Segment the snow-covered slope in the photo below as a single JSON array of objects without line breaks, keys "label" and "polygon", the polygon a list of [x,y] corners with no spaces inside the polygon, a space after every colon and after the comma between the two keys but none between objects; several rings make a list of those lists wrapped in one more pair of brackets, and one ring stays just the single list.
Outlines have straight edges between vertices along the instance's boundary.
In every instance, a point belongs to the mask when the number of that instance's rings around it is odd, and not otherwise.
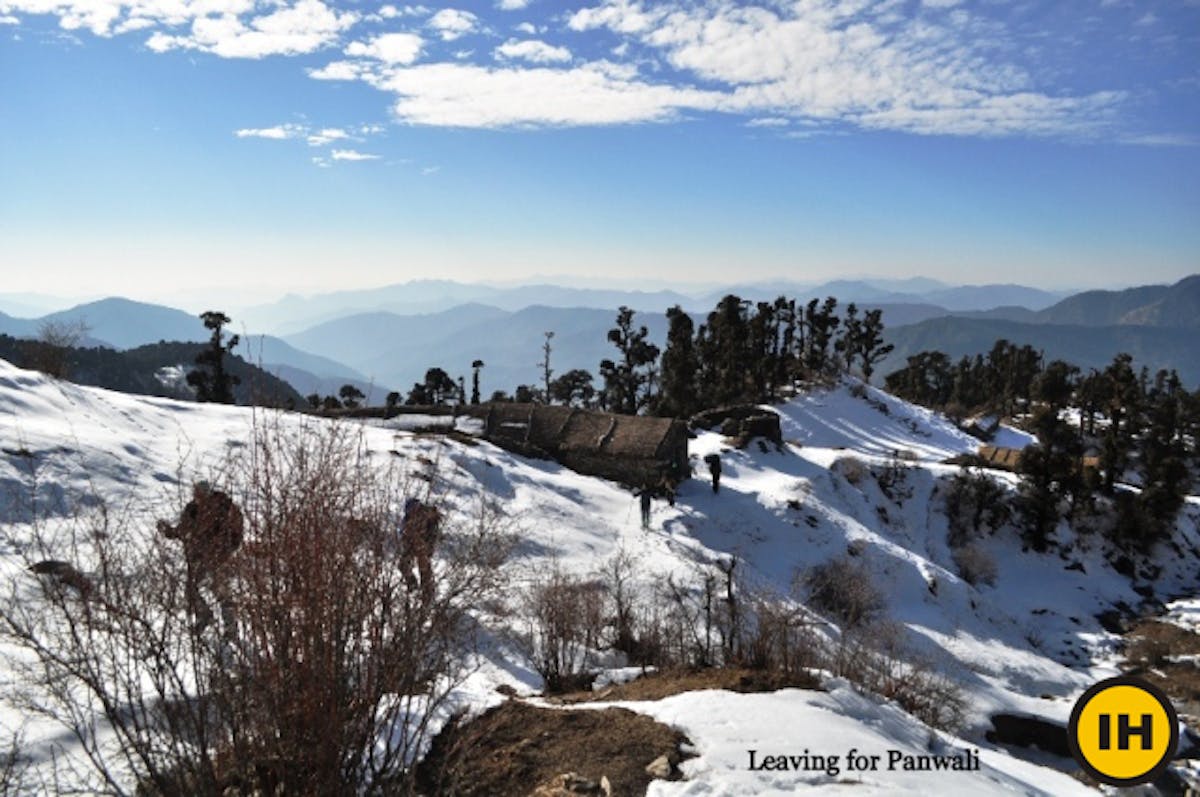
[{"label": "snow-covered slope", "polygon": [[[844,386],[796,398],[778,409],[786,445],[730,450],[717,434],[702,434],[690,444],[698,477],[681,485],[674,508],[656,501],[650,532],[641,530],[634,498],[616,484],[574,473],[554,463],[524,459],[484,443],[474,446],[378,426],[363,427],[367,446],[383,460],[396,456],[416,469],[436,462],[447,502],[467,509],[484,497],[511,519],[522,541],[513,564],[515,575],[556,562],[565,569],[586,573],[622,548],[636,557],[646,574],[687,576],[696,566],[737,555],[749,584],[786,594],[796,573],[845,553],[852,544],[890,600],[888,610],[925,656],[963,685],[968,697],[968,724],[959,739],[935,732],[890,704],[857,694],[835,678],[826,692],[787,691],[761,695],[703,692],[628,706],[676,725],[695,743],[700,756],[685,764],[686,781],[654,784],[652,794],[787,794],[803,783],[830,786],[850,777],[876,793],[1084,791],[1047,756],[1023,760],[983,739],[989,716],[999,710],[1035,714],[1065,723],[1073,701],[1086,686],[1117,671],[1105,654],[1115,642],[1094,617],[1119,601],[1135,606],[1142,598],[1109,566],[1099,543],[1060,532],[1070,554],[1026,553],[1015,531],[1007,527],[982,542],[998,569],[995,586],[972,587],[955,574],[940,505],[939,482],[958,469],[940,462],[979,444],[945,420],[870,388]],[[0,520],[19,538],[34,493],[43,510],[66,512],[80,497],[99,496],[113,504],[135,495],[162,501],[164,515],[185,485],[221,466],[229,449],[246,445],[263,411],[135,397],[54,381],[0,362]],[[930,781],[928,773],[877,772],[858,775],[750,771],[746,752],[844,754],[850,747],[873,754],[893,748],[912,755],[964,748],[981,749],[982,771]],[[474,683],[479,699],[502,681],[527,694],[541,687],[525,663],[497,652],[483,684]],[[1197,560],[1187,553],[1163,558],[1155,586],[1161,595],[1195,595]],[[1200,504],[1190,502],[1179,525],[1185,548],[1200,549]],[[699,458],[719,452],[725,467],[719,494],[710,490]],[[17,578],[17,552],[0,550],[3,577]],[[270,416],[271,423],[323,423],[299,416]]]}]

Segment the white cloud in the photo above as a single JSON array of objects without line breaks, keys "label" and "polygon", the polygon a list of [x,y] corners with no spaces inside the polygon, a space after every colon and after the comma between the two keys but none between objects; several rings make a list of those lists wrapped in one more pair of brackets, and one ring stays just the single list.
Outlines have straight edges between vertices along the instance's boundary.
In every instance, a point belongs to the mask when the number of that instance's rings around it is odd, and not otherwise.
[{"label": "white cloud", "polygon": [[333,80],[348,81],[366,79],[372,72],[361,63],[353,61],[334,61],[320,68],[308,70],[308,74],[311,78],[319,80]]},{"label": "white cloud", "polygon": [[1157,134],[1144,134],[1122,137],[1121,142],[1127,144],[1143,146],[1168,147],[1195,147],[1200,146],[1200,136],[1183,133],[1161,133]]},{"label": "white cloud", "polygon": [[401,17],[424,16],[431,14],[431,9],[421,5],[406,5],[398,8],[390,3],[381,7],[377,13],[381,18],[390,19]]},{"label": "white cloud", "polygon": [[1109,110],[1123,98],[1116,92],[1101,92],[1083,97],[1055,96],[1037,91],[1030,76],[1016,65],[996,61],[1002,49],[992,40],[975,34],[992,29],[960,8],[947,25],[916,17],[896,26],[887,3],[873,6],[861,0],[803,0],[787,5],[759,6],[725,3],[699,4],[676,2],[650,4],[635,0],[603,0],[597,6],[576,11],[567,24],[574,30],[604,29],[658,51],[677,72],[726,87],[722,110],[855,124],[865,127],[963,135],[1075,134],[1104,125]]},{"label": "white cloud", "polygon": [[473,32],[477,29],[478,17],[471,12],[447,8],[439,11],[432,16],[427,23],[429,27],[438,32],[444,41],[452,41],[466,34]]},{"label": "white cloud", "polygon": [[260,138],[274,140],[285,140],[299,137],[305,134],[305,129],[301,126],[293,124],[284,124],[266,128],[246,128],[235,131],[235,136],[239,138]]},{"label": "white cloud", "polygon": [[1153,11],[1148,11],[1138,19],[1134,24],[1138,26],[1145,27],[1152,26],[1158,22],[1159,18]]},{"label": "white cloud", "polygon": [[420,36],[410,33],[388,33],[376,37],[365,43],[358,41],[350,43],[344,50],[345,54],[356,57],[370,57],[389,64],[411,64],[419,57],[424,43]]},{"label": "white cloud", "polygon": [[660,121],[676,118],[683,109],[718,107],[722,100],[721,94],[694,89],[650,84],[636,80],[631,67],[600,62],[569,69],[531,68],[487,68],[466,64],[430,64],[394,70],[374,84],[399,96],[393,108],[398,119],[411,124],[473,128],[599,125]]},{"label": "white cloud", "polygon": [[519,41],[510,39],[495,49],[494,54],[499,59],[520,59],[535,63],[550,63],[571,61],[571,52],[565,47],[551,45],[539,40],[531,40]]},{"label": "white cloud", "polygon": [[298,0],[293,5],[280,7],[272,13],[252,18],[247,25],[235,14],[198,17],[192,23],[190,35],[168,35],[158,30],[147,41],[147,46],[158,53],[172,49],[196,49],[227,58],[260,58],[271,55],[293,55],[310,53],[336,42],[341,32],[355,23],[359,16],[353,12],[337,12],[318,0]]},{"label": "white cloud", "polygon": [[516,24],[513,28],[517,31],[529,35],[534,35],[539,32],[537,27],[528,21],[527,21]]},{"label": "white cloud", "polygon": [[515,10],[520,10],[526,8],[529,4],[530,0],[498,0],[497,5],[499,9],[508,11]]},{"label": "white cloud", "polygon": [[331,152],[331,156],[334,161],[364,161],[377,160],[381,157],[374,154],[364,153],[351,149],[342,150],[336,149]]},{"label": "white cloud", "polygon": [[792,124],[790,119],[779,117],[759,117],[751,119],[744,124],[748,127],[783,127]]},{"label": "white cloud", "polygon": [[0,25],[19,25],[20,21],[17,17],[9,15],[0,15]]},{"label": "white cloud", "polygon": [[344,140],[350,138],[350,134],[344,130],[337,128],[325,128],[309,133],[306,138],[307,142],[310,146],[322,146],[330,143],[334,141]]},{"label": "white cloud", "polygon": [[933,8],[950,8],[959,4],[962,0],[921,0],[923,6]]},{"label": "white cloud", "polygon": [[440,171],[441,167],[439,166],[431,166],[420,169],[423,176],[427,176],[435,174]]}]

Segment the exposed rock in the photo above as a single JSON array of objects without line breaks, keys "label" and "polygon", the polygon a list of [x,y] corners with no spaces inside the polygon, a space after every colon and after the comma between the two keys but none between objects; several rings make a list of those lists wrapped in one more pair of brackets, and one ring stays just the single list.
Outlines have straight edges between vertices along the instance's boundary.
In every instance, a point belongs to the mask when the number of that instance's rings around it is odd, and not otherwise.
[{"label": "exposed rock", "polygon": [[603,776],[598,781],[592,780],[572,772],[562,774],[539,786],[530,793],[528,797],[574,797],[578,795],[585,797],[611,797],[612,793],[611,786],[607,777]]},{"label": "exposed rock", "polygon": [[1007,714],[998,714],[990,717],[995,730],[986,732],[986,738],[992,742],[1027,747],[1034,746],[1045,752],[1064,757],[1071,757],[1067,733],[1063,726],[1038,717]]},{"label": "exposed rock", "polygon": [[672,776],[673,768],[672,764],[667,755],[661,755],[649,764],[646,768],[646,773],[656,779],[668,779]]}]

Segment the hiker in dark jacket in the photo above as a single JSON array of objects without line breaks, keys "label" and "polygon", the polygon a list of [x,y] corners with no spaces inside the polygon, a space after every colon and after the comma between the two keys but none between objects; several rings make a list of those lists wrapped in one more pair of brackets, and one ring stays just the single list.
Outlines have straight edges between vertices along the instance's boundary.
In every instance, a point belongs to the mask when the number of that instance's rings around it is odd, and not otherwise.
[{"label": "hiker in dark jacket", "polygon": [[400,558],[401,572],[409,592],[420,591],[424,604],[430,603],[435,595],[435,585],[432,564],[433,554],[440,537],[441,514],[438,509],[414,498],[406,500],[400,536]]},{"label": "hiker in dark jacket", "polygon": [[708,465],[712,480],[712,489],[714,493],[719,493],[719,483],[722,469],[719,455],[714,453],[706,456],[705,459]]},{"label": "hiker in dark jacket", "polygon": [[228,576],[225,566],[242,543],[244,532],[244,521],[242,513],[227,493],[212,488],[207,481],[199,481],[194,486],[192,499],[185,507],[177,524],[159,521],[156,528],[167,538],[180,540],[183,545],[186,568],[185,593],[189,611],[196,618],[198,629],[203,630],[212,620],[212,611],[200,596],[200,586],[206,582],[217,594],[224,616],[232,614],[225,599]]},{"label": "hiker in dark jacket", "polygon": [[644,530],[649,530],[652,500],[652,490],[648,487],[644,487],[635,493],[639,499],[641,518],[641,525]]}]

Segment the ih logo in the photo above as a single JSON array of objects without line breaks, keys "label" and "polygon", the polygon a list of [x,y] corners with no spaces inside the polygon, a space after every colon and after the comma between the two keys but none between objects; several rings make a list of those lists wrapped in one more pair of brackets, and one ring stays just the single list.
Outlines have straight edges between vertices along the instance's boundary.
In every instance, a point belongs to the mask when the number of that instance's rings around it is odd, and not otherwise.
[{"label": "ih logo", "polygon": [[1087,690],[1075,704],[1070,717],[1068,736],[1073,755],[1089,775],[1104,783],[1117,786],[1128,786],[1151,781],[1167,766],[1178,745],[1178,720],[1175,710],[1163,692],[1142,680],[1131,677],[1117,677],[1100,682]]}]

